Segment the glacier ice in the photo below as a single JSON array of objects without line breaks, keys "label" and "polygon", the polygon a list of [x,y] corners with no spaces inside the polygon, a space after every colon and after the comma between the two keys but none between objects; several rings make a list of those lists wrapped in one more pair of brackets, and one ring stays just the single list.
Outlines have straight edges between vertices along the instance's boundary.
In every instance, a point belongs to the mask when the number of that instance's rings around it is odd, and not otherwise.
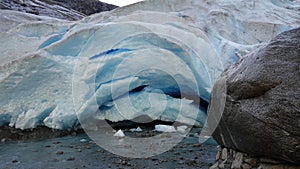
[{"label": "glacier ice", "polygon": [[44,126],[57,129],[70,130],[84,127],[97,128],[97,121],[106,119],[112,121],[131,120],[145,114],[152,119],[157,119],[167,121],[176,121],[190,125],[202,125],[206,117],[205,110],[198,101],[209,102],[210,94],[213,84],[221,72],[230,64],[262,45],[281,32],[300,26],[299,1],[287,0],[283,1],[277,0],[254,1],[238,0],[215,0],[211,1],[199,0],[170,0],[162,1],[150,0],[102,13],[93,15],[73,22],[38,16],[12,11],[0,10],[0,52],[0,126],[7,125],[23,129]]},{"label": "glacier ice", "polygon": [[174,126],[162,125],[155,125],[155,131],[159,132],[163,132],[168,133],[176,132],[176,130]]}]

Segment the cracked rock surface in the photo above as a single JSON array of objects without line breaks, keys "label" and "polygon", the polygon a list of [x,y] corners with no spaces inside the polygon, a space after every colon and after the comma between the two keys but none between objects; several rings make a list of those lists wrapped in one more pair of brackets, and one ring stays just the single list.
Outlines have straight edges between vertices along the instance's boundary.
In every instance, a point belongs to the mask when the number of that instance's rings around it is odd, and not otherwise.
[{"label": "cracked rock surface", "polygon": [[[299,87],[300,83],[300,28],[281,33],[267,44],[229,67],[225,71],[221,76],[219,81],[225,79],[226,83],[225,106],[221,120],[213,135],[217,142],[222,146],[259,156],[265,156],[298,164],[300,164],[300,94]],[[220,95],[215,94],[222,83],[216,83],[213,90],[212,99],[212,103],[210,109],[210,113],[219,113],[215,107],[222,107],[216,103]]]},{"label": "cracked rock surface", "polygon": [[37,15],[45,16],[49,16],[55,18],[67,20],[78,20],[88,15],[105,11],[111,10],[117,7],[113,5],[108,4],[95,0],[71,0],[73,1],[65,0],[0,0],[0,9],[11,10],[29,13]]}]

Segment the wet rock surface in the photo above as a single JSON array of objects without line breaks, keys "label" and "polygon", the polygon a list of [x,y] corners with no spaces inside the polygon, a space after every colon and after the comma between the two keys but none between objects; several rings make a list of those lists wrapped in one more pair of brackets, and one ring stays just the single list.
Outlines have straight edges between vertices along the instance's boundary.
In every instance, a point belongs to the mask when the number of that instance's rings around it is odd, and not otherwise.
[{"label": "wet rock surface", "polygon": [[[196,136],[200,129],[201,128],[193,128],[190,132],[187,137],[172,149],[162,154],[148,158],[136,159],[117,156],[107,151],[100,147],[84,133],[76,136],[69,135],[69,136],[57,138],[41,140],[19,141],[0,143],[0,148],[1,152],[0,157],[0,168],[80,168],[167,168],[201,168],[206,169],[214,163],[217,150],[217,146],[208,142],[201,144],[199,142],[199,137]],[[132,132],[125,130],[124,133],[129,136],[134,137],[150,137],[158,133],[156,132],[146,129],[142,132]]]},{"label": "wet rock surface", "polygon": [[37,15],[54,17],[55,18],[69,20],[77,20],[82,18],[85,16],[100,12],[112,10],[118,6],[108,4],[95,0],[71,0],[73,1],[65,0],[0,0],[0,9],[12,10],[29,13]]},{"label": "wet rock surface", "polygon": [[83,130],[71,131],[64,131],[52,129],[45,127],[40,127],[33,129],[28,129],[24,130],[13,128],[14,127],[2,126],[4,127],[0,127],[0,140],[2,143],[16,141],[25,141],[35,139],[47,139],[59,137],[62,137],[70,135],[76,136],[76,135],[84,133],[84,131]]},{"label": "wet rock surface", "polygon": [[[281,33],[276,37],[267,45],[263,47],[237,62],[224,71],[220,79],[226,80],[226,98],[224,112],[218,127],[215,131],[213,136],[221,146],[226,147],[259,156],[264,156],[297,164],[300,165],[300,92],[299,88],[300,82],[300,28]],[[219,98],[212,98],[212,105],[217,107],[221,105],[214,105],[214,101]],[[220,86],[215,86],[215,88],[220,88]],[[213,112],[217,114],[223,112]]]}]

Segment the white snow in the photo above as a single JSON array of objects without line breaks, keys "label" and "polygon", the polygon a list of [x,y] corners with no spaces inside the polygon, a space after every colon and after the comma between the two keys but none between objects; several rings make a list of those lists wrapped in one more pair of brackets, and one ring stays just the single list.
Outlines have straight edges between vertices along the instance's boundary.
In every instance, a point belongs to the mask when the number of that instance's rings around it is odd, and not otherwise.
[{"label": "white snow", "polygon": [[113,121],[130,120],[145,114],[153,120],[177,121],[189,125],[202,125],[206,118],[205,110],[197,105],[200,98],[209,103],[211,89],[219,75],[228,65],[264,44],[281,32],[300,26],[299,2],[293,1],[268,0],[260,1],[234,0],[215,0],[211,1],[197,0],[168,0],[162,1],[150,0],[111,11],[93,15],[78,21],[70,22],[12,11],[0,10],[0,126],[9,124],[14,127],[23,129],[44,126],[57,129],[70,130],[85,126],[96,129],[98,120],[107,119]]},{"label": "white snow", "polygon": [[114,135],[116,137],[121,137],[119,138],[125,137],[125,135],[123,131],[122,130],[118,130]]}]

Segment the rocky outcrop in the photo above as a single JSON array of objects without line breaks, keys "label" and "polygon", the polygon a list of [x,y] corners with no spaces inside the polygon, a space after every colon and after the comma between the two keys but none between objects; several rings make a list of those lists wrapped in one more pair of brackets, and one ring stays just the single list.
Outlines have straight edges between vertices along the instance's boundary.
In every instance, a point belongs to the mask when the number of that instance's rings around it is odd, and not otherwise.
[{"label": "rocky outcrop", "polygon": [[[222,107],[222,102],[216,100],[219,99],[215,89],[223,88],[215,85],[213,90],[210,111],[210,113],[218,114],[223,113],[222,117],[218,126],[214,132],[213,136],[221,146],[248,153],[258,157],[264,156],[275,159],[282,160],[300,165],[300,72],[300,28],[298,28],[281,34],[274,38],[270,43],[235,63],[228,68],[221,76],[219,81],[225,79],[224,87],[226,92],[225,108],[223,112],[211,112],[217,110],[215,107]],[[216,84],[222,84],[217,82]]]},{"label": "rocky outcrop", "polygon": [[82,18],[85,16],[104,11],[113,10],[116,6],[104,3],[97,0],[71,0],[73,1],[67,0],[0,0],[0,9],[14,10],[17,11],[29,13],[37,15],[54,17],[55,18],[69,20],[77,20]]},{"label": "rocky outcrop", "polygon": [[230,169],[228,168],[235,169],[286,169],[299,169],[299,166],[289,164],[283,161],[279,161],[266,158],[260,158],[249,154],[236,151],[231,149],[224,148],[218,147],[218,152],[216,156],[216,162],[212,167],[211,165],[210,169]]},{"label": "rocky outcrop", "polygon": [[75,10],[86,15],[90,15],[95,13],[99,13],[105,11],[109,11],[114,9],[118,7],[117,6],[101,2],[102,1],[96,0],[56,0],[41,0],[41,1],[52,4],[56,4],[62,6],[66,8]]}]

